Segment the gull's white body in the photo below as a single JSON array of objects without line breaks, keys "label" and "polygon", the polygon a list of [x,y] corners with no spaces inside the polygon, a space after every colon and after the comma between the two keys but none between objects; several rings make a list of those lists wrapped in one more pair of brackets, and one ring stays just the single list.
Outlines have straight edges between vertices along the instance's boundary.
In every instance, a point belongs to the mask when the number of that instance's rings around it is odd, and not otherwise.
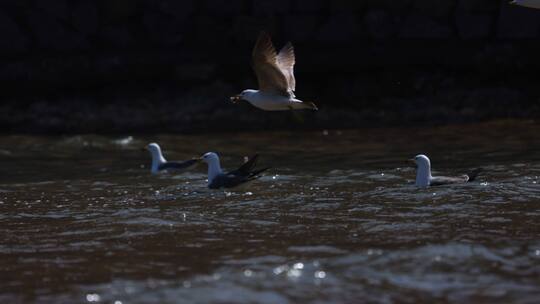
[{"label": "gull's white body", "polygon": [[265,92],[257,90],[248,89],[243,91],[241,95],[244,100],[248,101],[252,105],[263,110],[270,111],[278,111],[298,109],[312,109],[312,106],[297,99],[293,95],[289,97]]},{"label": "gull's white body", "polygon": [[159,166],[167,162],[165,158],[163,157],[162,152],[160,146],[156,143],[152,143],[147,146],[147,148],[151,154],[152,160],[151,173],[156,175],[159,171]]},{"label": "gull's white body", "polygon": [[527,7],[531,8],[540,9],[540,0],[515,0],[509,3],[517,5]]},{"label": "gull's white body", "polygon": [[414,160],[417,165],[417,172],[416,176],[415,185],[418,187],[428,187],[431,183],[431,181],[433,178],[431,174],[431,168],[430,161],[428,157],[424,155],[417,155],[414,159]]},{"label": "gull's white body", "polygon": [[210,185],[215,178],[219,175],[223,173],[218,155],[213,152],[209,152],[204,155],[202,159],[208,166],[208,185]]}]

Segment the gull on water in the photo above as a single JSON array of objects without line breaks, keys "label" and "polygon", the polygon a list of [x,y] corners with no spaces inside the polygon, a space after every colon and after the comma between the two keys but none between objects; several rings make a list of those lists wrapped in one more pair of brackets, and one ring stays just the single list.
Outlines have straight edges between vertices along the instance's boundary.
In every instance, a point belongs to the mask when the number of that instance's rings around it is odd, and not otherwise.
[{"label": "gull on water", "polygon": [[435,186],[449,184],[464,183],[473,181],[481,171],[483,169],[479,168],[475,169],[468,174],[456,177],[452,177],[440,176],[433,177],[431,174],[431,166],[429,158],[425,155],[421,154],[414,157],[414,158],[410,160],[415,162],[417,166],[417,171],[415,183],[416,187],[422,187]]},{"label": "gull on water", "polygon": [[289,42],[277,53],[268,34],[262,32],[259,36],[252,53],[253,67],[258,80],[259,90],[249,89],[244,90],[239,94],[230,98],[235,103],[241,100],[245,100],[254,106],[263,110],[270,111],[305,109],[317,110],[317,106],[311,102],[304,102],[296,98],[294,94],[296,84],[294,73],[295,56],[293,45]]},{"label": "gull on water", "polygon": [[213,152],[208,152],[201,157],[200,160],[208,164],[208,188],[212,189],[227,188],[233,188],[259,178],[261,173],[269,169],[270,168],[266,168],[255,170],[255,168],[258,156],[257,154],[252,157],[236,170],[224,173],[221,167],[219,158],[217,154]]},{"label": "gull on water", "polygon": [[192,159],[182,162],[178,162],[168,161],[163,157],[160,146],[156,143],[151,143],[146,146],[146,149],[151,152],[152,161],[151,170],[152,174],[156,174],[161,171],[170,170],[178,170],[189,169],[194,167],[198,164],[199,160],[195,158],[196,159]]},{"label": "gull on water", "polygon": [[540,9],[540,0],[514,0],[509,3],[512,4],[517,5],[525,7]]}]

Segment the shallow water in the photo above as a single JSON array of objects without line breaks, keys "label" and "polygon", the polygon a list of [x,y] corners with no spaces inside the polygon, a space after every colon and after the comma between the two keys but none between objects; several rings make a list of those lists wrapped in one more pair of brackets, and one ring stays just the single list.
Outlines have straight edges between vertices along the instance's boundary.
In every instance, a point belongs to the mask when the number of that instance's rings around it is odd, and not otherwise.
[{"label": "shallow water", "polygon": [[[91,135],[58,137],[0,136],[0,301],[6,302],[191,303],[349,303],[353,302],[414,303],[421,301],[462,302],[537,303],[540,296],[540,125],[532,123],[503,122],[424,129],[379,129],[293,133],[279,132],[183,136],[173,135],[104,137]],[[181,160],[209,151],[219,152],[225,169],[239,165],[244,155],[260,152],[259,165],[273,167],[268,174],[244,190],[228,192],[206,190],[204,167],[178,174],[154,176],[149,175],[149,154],[139,149],[152,140],[161,143],[167,158]],[[430,155],[435,173],[462,174],[477,166],[486,169],[475,183],[424,189],[413,188],[414,171],[405,160],[421,152]]]}]

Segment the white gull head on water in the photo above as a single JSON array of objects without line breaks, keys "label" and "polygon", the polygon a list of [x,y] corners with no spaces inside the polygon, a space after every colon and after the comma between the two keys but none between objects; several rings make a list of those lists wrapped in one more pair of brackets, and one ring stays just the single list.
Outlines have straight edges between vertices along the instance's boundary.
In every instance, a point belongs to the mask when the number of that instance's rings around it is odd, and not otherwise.
[{"label": "white gull head on water", "polygon": [[213,152],[209,152],[205,154],[201,157],[201,158],[203,162],[207,163],[208,167],[208,181],[209,185],[219,174],[222,174],[222,171],[219,158],[217,154]]},{"label": "white gull head on water", "polygon": [[430,185],[430,182],[432,178],[431,173],[431,166],[430,161],[428,157],[422,154],[415,156],[414,161],[416,163],[417,167],[417,173],[415,183],[416,186],[421,187],[426,187]]},{"label": "white gull head on water", "polygon": [[155,174],[159,172],[159,166],[167,162],[166,161],[166,160],[162,154],[162,152],[160,146],[156,143],[149,143],[146,148],[151,154],[152,160],[151,171],[154,175]]}]

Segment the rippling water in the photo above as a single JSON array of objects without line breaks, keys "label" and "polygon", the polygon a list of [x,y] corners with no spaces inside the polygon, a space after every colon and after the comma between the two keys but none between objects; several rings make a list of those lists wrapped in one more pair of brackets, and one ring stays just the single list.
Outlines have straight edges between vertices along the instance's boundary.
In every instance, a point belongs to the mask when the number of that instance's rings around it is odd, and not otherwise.
[{"label": "rippling water", "polygon": [[[284,132],[198,135],[194,136],[158,135],[104,137],[91,135],[60,137],[4,136],[0,138],[0,300],[4,302],[99,303],[192,303],[315,303],[338,302],[416,303],[420,301],[465,302],[538,303],[540,296],[540,125],[532,123],[505,122],[488,124],[418,129],[384,129],[288,133]],[[181,160],[210,151],[219,152],[225,168],[237,167],[245,155],[260,152],[260,166],[273,166],[267,175],[243,191],[211,191],[205,188],[205,166],[181,174],[150,176],[148,153],[139,149],[151,141],[160,142],[169,160]],[[414,171],[405,160],[421,152],[429,155],[436,173],[461,174],[476,166],[486,169],[477,182],[422,190],[412,186]]]}]

